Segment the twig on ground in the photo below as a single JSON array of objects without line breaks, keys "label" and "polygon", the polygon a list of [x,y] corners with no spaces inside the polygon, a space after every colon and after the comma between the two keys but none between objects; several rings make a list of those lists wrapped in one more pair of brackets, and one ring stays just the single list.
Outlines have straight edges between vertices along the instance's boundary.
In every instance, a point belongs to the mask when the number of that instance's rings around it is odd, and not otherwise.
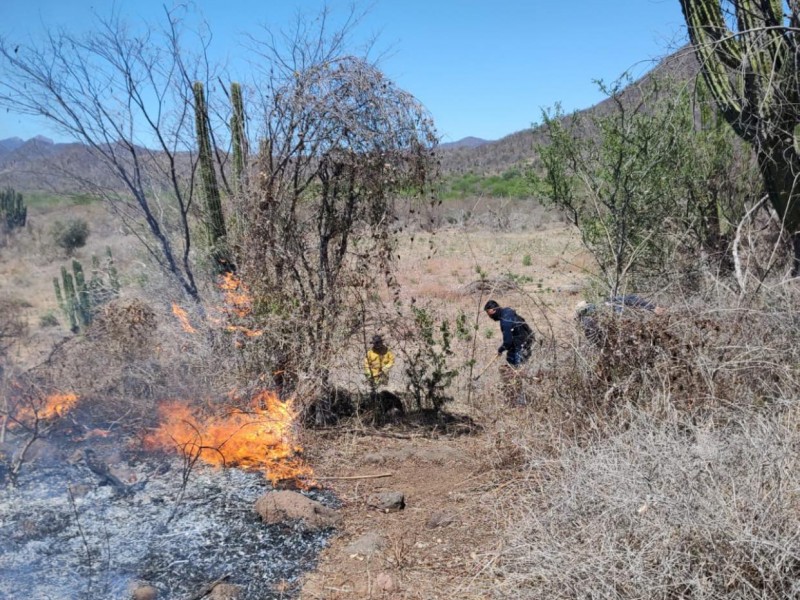
[{"label": "twig on ground", "polygon": [[382,474],[369,475],[347,476],[337,476],[319,477],[315,477],[315,479],[320,480],[354,480],[375,478],[379,478],[388,477],[393,475],[393,473],[380,473]]}]

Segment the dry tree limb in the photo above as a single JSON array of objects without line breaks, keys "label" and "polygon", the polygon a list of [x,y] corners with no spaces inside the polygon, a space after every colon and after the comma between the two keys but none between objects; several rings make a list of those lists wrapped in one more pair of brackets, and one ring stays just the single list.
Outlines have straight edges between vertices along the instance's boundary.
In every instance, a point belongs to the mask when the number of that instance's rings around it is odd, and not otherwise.
[{"label": "dry tree limb", "polygon": [[394,474],[389,472],[390,473],[384,473],[372,475],[345,476],[314,477],[319,480],[355,480],[377,478],[382,478],[391,476]]}]

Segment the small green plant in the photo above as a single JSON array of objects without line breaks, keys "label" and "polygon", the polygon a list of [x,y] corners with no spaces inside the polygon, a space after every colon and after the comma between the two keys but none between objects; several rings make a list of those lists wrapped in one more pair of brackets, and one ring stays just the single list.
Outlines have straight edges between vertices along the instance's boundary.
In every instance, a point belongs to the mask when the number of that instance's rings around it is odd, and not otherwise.
[{"label": "small green plant", "polygon": [[68,256],[72,256],[75,250],[85,245],[90,232],[88,223],[84,219],[76,218],[65,222],[57,221],[53,226],[51,232],[54,243],[65,251]]},{"label": "small green plant", "polygon": [[59,325],[60,323],[57,317],[53,311],[48,311],[39,317],[39,327],[43,329],[48,328],[55,327]]},{"label": "small green plant", "polygon": [[522,265],[528,267],[532,265],[532,259],[530,254],[525,254],[522,259]]},{"label": "small green plant", "polygon": [[410,350],[403,350],[406,366],[407,387],[415,402],[417,410],[430,410],[439,411],[448,398],[446,392],[459,370],[449,365],[449,360],[453,353],[451,349],[452,332],[448,321],[444,320],[437,326],[431,314],[423,308],[412,307],[415,338],[419,343]]},{"label": "small green plant", "polygon": [[475,328],[475,326],[469,323],[467,315],[463,311],[459,311],[455,323],[455,332],[457,338],[463,341],[470,341],[472,338],[472,332]]},{"label": "small green plant", "polygon": [[526,275],[519,275],[511,272],[507,272],[504,276],[518,285],[522,285],[533,282],[533,277]]},{"label": "small green plant", "polygon": [[495,330],[491,328],[485,328],[484,331],[484,336],[486,339],[490,339],[494,337],[495,333]]}]

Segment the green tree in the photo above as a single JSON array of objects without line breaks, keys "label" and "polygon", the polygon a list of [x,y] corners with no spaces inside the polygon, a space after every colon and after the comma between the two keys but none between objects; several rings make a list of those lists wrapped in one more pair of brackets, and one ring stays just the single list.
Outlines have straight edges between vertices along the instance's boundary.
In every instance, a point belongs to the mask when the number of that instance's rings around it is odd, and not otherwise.
[{"label": "green tree", "polygon": [[753,146],[769,198],[793,244],[792,276],[800,276],[800,203],[796,183],[800,170],[800,143],[800,46],[798,42],[798,2],[788,1],[789,13],[784,15],[784,3],[779,0],[681,0],[681,6],[692,42],[698,53],[703,76],[723,115],[736,133]]},{"label": "green tree", "polygon": [[[647,90],[631,90],[623,94],[623,80],[609,87],[600,86],[610,99],[609,110],[602,113],[564,115],[558,110],[544,112],[544,123],[550,143],[540,148],[547,187],[547,198],[567,215],[580,232],[584,244],[595,257],[605,284],[612,295],[616,295],[624,284],[661,269],[670,255],[673,245],[665,225],[674,213],[677,196],[674,174],[682,162],[686,132],[691,131],[691,112],[684,109],[678,96],[656,85]],[[630,98],[634,92],[639,97],[634,102]]]}]

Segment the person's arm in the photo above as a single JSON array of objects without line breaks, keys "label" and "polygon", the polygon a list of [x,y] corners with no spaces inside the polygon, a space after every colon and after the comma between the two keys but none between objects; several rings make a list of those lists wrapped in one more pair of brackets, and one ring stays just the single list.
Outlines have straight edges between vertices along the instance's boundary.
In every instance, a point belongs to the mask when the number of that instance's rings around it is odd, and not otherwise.
[{"label": "person's arm", "polygon": [[387,371],[393,366],[394,362],[394,356],[392,352],[387,350],[383,358],[383,371]]},{"label": "person's arm", "polygon": [[516,320],[516,316],[513,312],[509,315],[505,310],[501,317],[500,323],[503,339],[503,343],[498,349],[498,353],[501,353],[510,349],[513,345],[513,335],[512,330]]},{"label": "person's arm", "polygon": [[376,368],[376,363],[374,353],[370,350],[369,350],[364,360],[365,373],[368,377],[375,378],[380,368]]},{"label": "person's arm", "polygon": [[657,305],[635,294],[631,294],[615,299],[615,304],[628,307],[647,310],[651,311],[655,311]]}]

